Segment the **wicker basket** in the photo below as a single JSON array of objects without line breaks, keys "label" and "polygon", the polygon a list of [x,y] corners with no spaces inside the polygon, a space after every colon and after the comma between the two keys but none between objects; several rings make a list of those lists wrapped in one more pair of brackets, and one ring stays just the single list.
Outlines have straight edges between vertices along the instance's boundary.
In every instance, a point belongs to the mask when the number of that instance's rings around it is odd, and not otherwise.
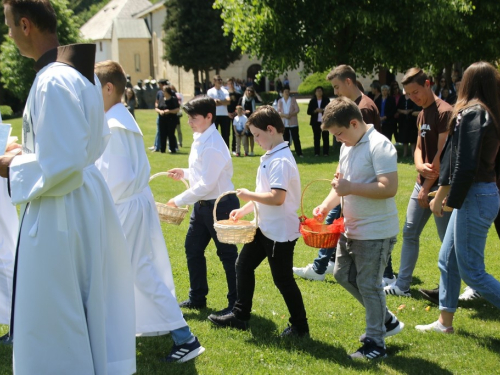
[{"label": "wicker basket", "polygon": [[336,246],[339,239],[344,230],[344,226],[343,224],[344,220],[343,216],[335,220],[331,225],[315,223],[314,228],[311,228],[308,224],[309,219],[304,215],[303,202],[304,195],[309,186],[313,183],[319,181],[326,181],[330,183],[332,180],[324,179],[318,179],[310,182],[304,189],[301,196],[301,209],[302,215],[300,218],[300,226],[299,228],[305,243],[307,245],[314,248],[332,248]]},{"label": "wicker basket", "polygon": [[222,243],[231,244],[244,244],[253,241],[257,229],[258,213],[257,207],[254,203],[254,212],[255,218],[252,222],[244,220],[240,220],[234,221],[230,219],[217,221],[216,212],[218,202],[219,203],[220,199],[229,194],[236,194],[236,191],[229,191],[220,195],[215,202],[213,211],[214,225],[217,235],[218,240]]},{"label": "wicker basket", "polygon": [[[442,208],[444,212],[452,212],[453,210],[453,208],[446,205],[445,204]],[[436,195],[437,191],[432,191],[434,192],[430,192],[428,195],[429,198],[434,198]]]},{"label": "wicker basket", "polygon": [[[171,224],[179,225],[182,222],[188,211],[189,206],[187,204],[184,208],[182,207],[172,207],[160,202],[155,202],[159,217],[161,221]],[[170,176],[170,173],[166,172],[161,172],[155,174],[150,177],[149,181],[151,181],[155,178],[159,176]],[[184,179],[180,179],[185,185],[188,190],[189,187],[188,183]]]}]

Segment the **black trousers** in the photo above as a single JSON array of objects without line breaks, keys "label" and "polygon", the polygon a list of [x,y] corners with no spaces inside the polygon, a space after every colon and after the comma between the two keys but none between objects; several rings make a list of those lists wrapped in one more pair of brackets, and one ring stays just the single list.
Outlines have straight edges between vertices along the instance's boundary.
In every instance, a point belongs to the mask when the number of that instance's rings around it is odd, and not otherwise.
[{"label": "black trousers", "polygon": [[299,127],[297,126],[293,127],[285,128],[284,139],[284,141],[290,142],[290,134],[293,140],[293,144],[295,151],[298,156],[301,156],[302,154],[301,144],[299,134]]},{"label": "black trousers", "polygon": [[329,141],[330,133],[327,131],[323,131],[321,128],[321,123],[318,122],[313,125],[312,125],[314,144],[314,151],[315,155],[319,155],[320,153],[320,141],[322,138],[323,142],[323,155],[329,155],[329,145],[330,147]]},{"label": "black trousers", "polygon": [[171,153],[175,153],[177,148],[178,148],[177,144],[177,140],[175,135],[175,131],[177,124],[173,122],[160,121],[159,125],[160,135],[160,149],[162,153],[165,153],[166,149],[167,138],[168,138],[169,148]]},{"label": "black trousers", "polygon": [[252,242],[244,245],[240,253],[236,262],[237,290],[238,298],[234,307],[233,312],[238,319],[245,320],[249,320],[252,307],[252,303],[255,287],[255,270],[266,257],[269,263],[274,282],[284,299],[290,313],[289,322],[299,330],[308,331],[308,326],[305,309],[301,293],[295,281],[292,270],[294,249],[296,241],[282,242],[275,242],[268,238],[258,229],[256,235]]},{"label": "black trousers", "polygon": [[221,135],[225,142],[229,150],[230,146],[230,132],[231,122],[229,116],[216,116],[215,123],[216,128],[218,129],[220,125],[221,131]]}]

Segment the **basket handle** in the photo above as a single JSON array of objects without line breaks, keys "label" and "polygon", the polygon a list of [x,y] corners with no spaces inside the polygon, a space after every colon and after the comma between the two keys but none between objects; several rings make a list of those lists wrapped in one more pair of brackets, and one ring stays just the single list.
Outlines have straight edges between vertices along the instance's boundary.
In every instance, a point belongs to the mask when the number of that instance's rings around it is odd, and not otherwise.
[{"label": "basket handle", "polygon": [[[160,176],[169,176],[169,178],[172,174],[168,172],[160,172],[155,174],[150,177],[149,182],[156,178]],[[186,189],[189,189],[189,185],[188,184],[184,178],[181,178],[180,181],[182,181],[186,187]]]},{"label": "basket handle", "polygon": [[[229,191],[222,193],[216,200],[214,204],[213,215],[213,219],[215,224],[217,222],[216,211],[217,206],[220,200],[225,196],[231,194],[237,194],[237,191]],[[254,212],[256,224],[257,226],[258,220],[258,210],[256,205],[254,201]]]},{"label": "basket handle", "polygon": [[[331,183],[331,180],[327,179],[315,179],[317,180],[313,180],[306,185],[301,195],[301,213],[303,217],[305,217],[303,207],[303,198],[306,191],[312,183],[314,183],[320,181],[325,181]],[[344,199],[343,195],[341,198],[341,216],[343,215]]]}]

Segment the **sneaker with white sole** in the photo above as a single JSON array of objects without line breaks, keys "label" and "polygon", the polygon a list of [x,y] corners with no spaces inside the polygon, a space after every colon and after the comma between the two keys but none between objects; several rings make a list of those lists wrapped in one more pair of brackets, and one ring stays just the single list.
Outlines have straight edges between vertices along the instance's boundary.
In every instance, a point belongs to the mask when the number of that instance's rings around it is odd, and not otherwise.
[{"label": "sneaker with white sole", "polygon": [[410,291],[408,290],[406,291],[402,291],[395,283],[384,287],[384,291],[386,295],[394,295],[398,296],[411,297]]},{"label": "sneaker with white sole", "polygon": [[415,326],[416,329],[421,332],[435,332],[449,334],[455,333],[453,327],[446,327],[439,322],[440,321],[436,321],[432,323],[427,325],[419,325]]},{"label": "sneaker with white sole", "polygon": [[293,267],[293,273],[298,276],[305,279],[319,281],[323,281],[325,278],[325,274],[318,274],[315,270],[314,272],[313,265],[309,263],[306,267],[300,268]]},{"label": "sneaker with white sole", "polygon": [[164,362],[176,362],[180,363],[188,361],[198,356],[203,353],[205,349],[200,343],[196,336],[193,342],[183,344],[178,346],[174,345],[169,355],[161,360]]},{"label": "sneaker with white sole", "polygon": [[469,286],[466,286],[463,293],[459,296],[459,300],[462,301],[468,301],[480,298],[482,298],[481,294]]},{"label": "sneaker with white sole", "polygon": [[[396,317],[396,316],[391,313],[391,318],[384,324],[386,329],[386,331],[384,335],[384,339],[385,338],[396,335],[402,331],[405,325],[404,323],[399,321]],[[360,342],[364,342],[366,337],[366,333],[365,333],[360,336],[359,340]]]},{"label": "sneaker with white sole", "polygon": [[367,337],[363,342],[363,346],[354,353],[348,356],[351,359],[365,359],[370,360],[386,358],[387,356],[386,352],[386,348],[381,346],[377,346],[375,342],[371,338]]},{"label": "sneaker with white sole", "polygon": [[333,274],[334,266],[335,266],[335,262],[331,261],[330,260],[326,269],[325,274]]},{"label": "sneaker with white sole", "polygon": [[397,278],[394,274],[392,278],[388,278],[384,277],[382,283],[383,287],[384,287],[395,284],[397,280]]}]

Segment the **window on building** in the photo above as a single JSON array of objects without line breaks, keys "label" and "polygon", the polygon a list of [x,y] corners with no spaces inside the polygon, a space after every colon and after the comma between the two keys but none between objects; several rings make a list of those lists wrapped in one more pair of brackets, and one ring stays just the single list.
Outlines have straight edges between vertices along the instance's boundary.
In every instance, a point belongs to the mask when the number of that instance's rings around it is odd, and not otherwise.
[{"label": "window on building", "polygon": [[140,62],[140,54],[135,54],[134,56],[135,66],[135,70],[136,72],[140,72],[141,71]]}]

